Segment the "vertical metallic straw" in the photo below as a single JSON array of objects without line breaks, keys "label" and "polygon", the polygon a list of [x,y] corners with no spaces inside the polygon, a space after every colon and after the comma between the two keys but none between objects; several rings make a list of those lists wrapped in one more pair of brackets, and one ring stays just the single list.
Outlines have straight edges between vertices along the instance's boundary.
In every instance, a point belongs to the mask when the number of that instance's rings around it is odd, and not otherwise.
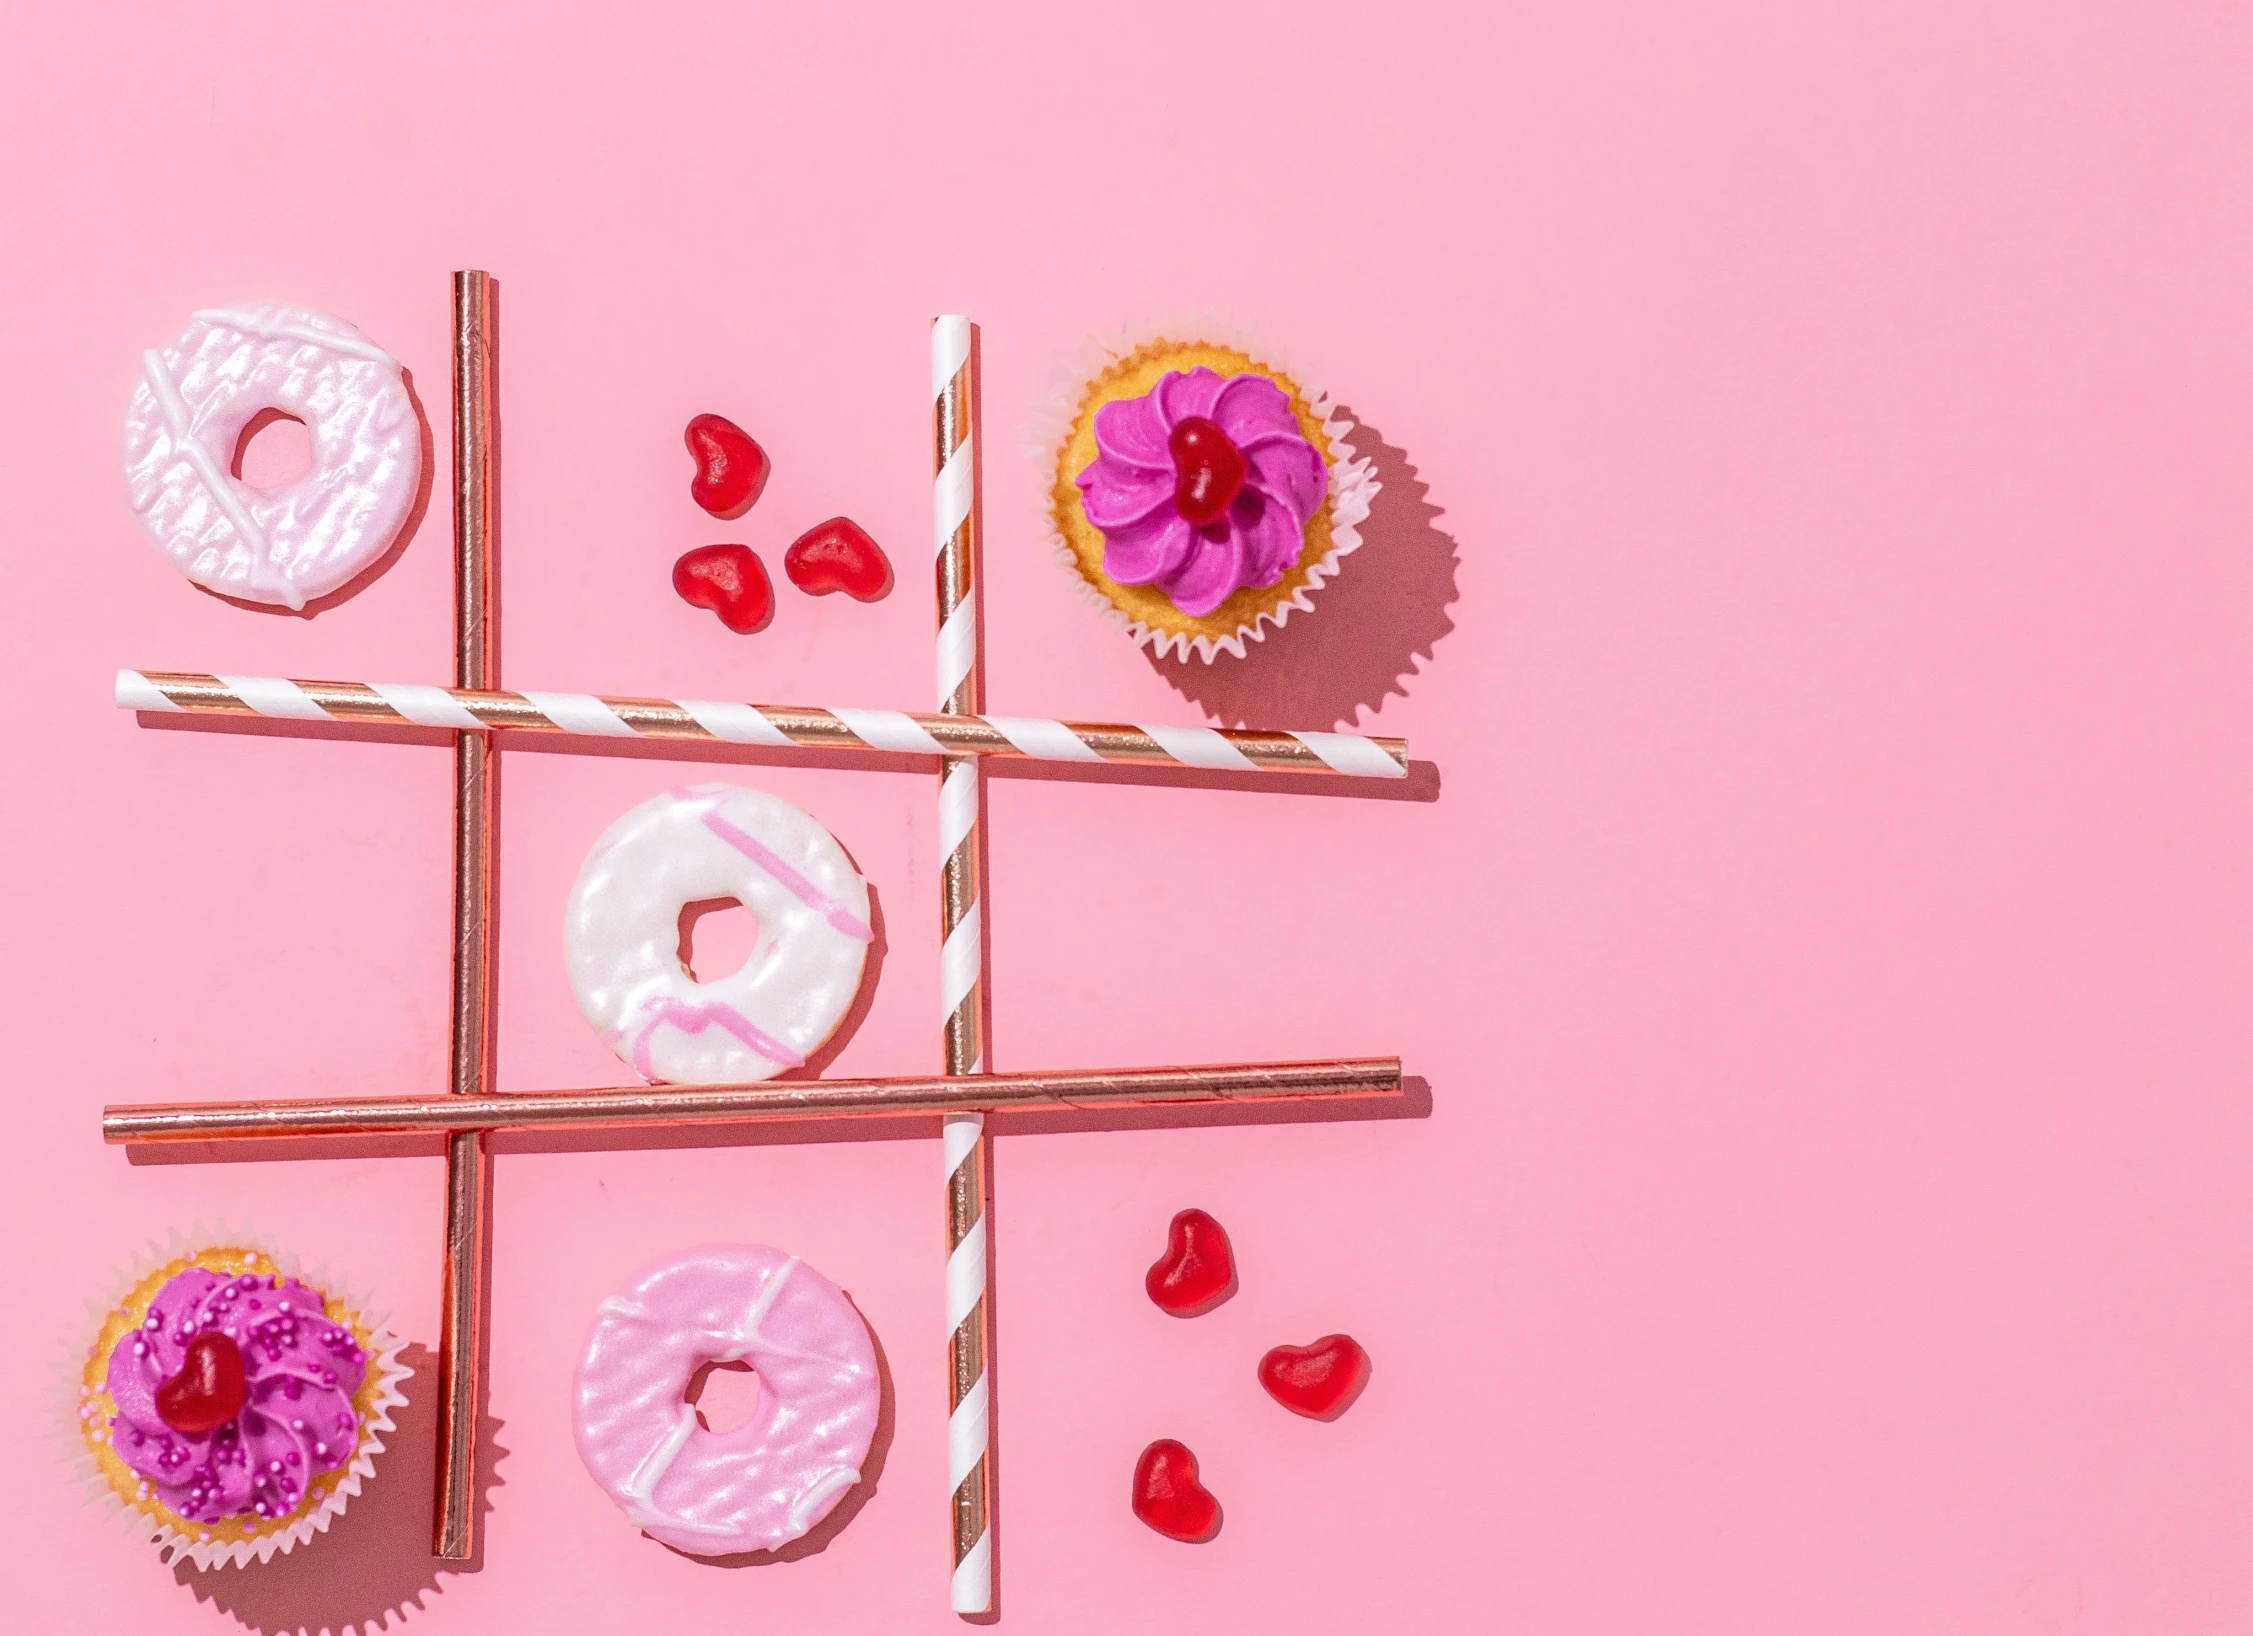
[{"label": "vertical metallic straw", "polygon": [[[476,1555],[475,1465],[484,1347],[484,1281],[490,1164],[481,1131],[465,1130],[448,1136],[445,1271],[440,1353],[440,1436],[433,1551],[442,1560],[467,1561]],[[489,689],[498,686],[495,645],[494,484],[496,369],[492,279],[485,271],[456,271],[453,282],[454,523],[456,550],[456,686]],[[454,1094],[484,1094],[493,1091],[492,937],[495,903],[496,756],[492,734],[462,731],[455,740],[455,882],[450,1087]]]},{"label": "vertical metallic straw", "polygon": [[[987,1211],[990,1193],[990,1154],[982,1114],[965,1112],[943,1121],[943,1148],[947,1179],[947,1318],[950,1329],[948,1438],[953,1554],[951,1605],[959,1613],[984,1613],[992,1607],[991,1505],[993,1482],[990,1441]],[[979,519],[975,332],[965,316],[938,317],[932,328],[938,711],[976,716],[983,707],[978,647],[980,595],[977,579]],[[978,756],[942,757],[940,801],[943,1063],[949,1076],[981,1074],[986,1068],[982,919],[982,771]]]}]

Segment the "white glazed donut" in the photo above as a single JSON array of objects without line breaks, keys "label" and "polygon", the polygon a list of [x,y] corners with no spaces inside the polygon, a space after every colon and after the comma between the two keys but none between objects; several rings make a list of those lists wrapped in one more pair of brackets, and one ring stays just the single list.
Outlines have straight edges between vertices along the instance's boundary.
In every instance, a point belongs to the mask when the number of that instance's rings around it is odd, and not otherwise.
[{"label": "white glazed donut", "polygon": [[[797,1258],[763,1246],[711,1245],[693,1249],[643,1270],[623,1294],[602,1301],[575,1376],[573,1437],[586,1469],[634,1523],[662,1542],[698,1556],[773,1549],[805,1534],[859,1481],[880,1415],[881,1383],[868,1327],[842,1291]],[[759,1382],[751,1420],[730,1432],[705,1430],[684,1394],[701,1364],[748,1360]]]},{"label": "white glazed donut", "polygon": [[[574,995],[583,1014],[619,1056],[650,1080],[692,1084],[750,1083],[800,1065],[842,1022],[859,988],[871,931],[868,887],[838,843],[820,823],[791,803],[752,788],[712,783],[672,790],[628,811],[603,834],[583,863],[566,910],[566,956]],[[737,972],[706,983],[689,976],[679,958],[679,914],[688,903],[732,897],[750,911],[758,926],[753,952]]]},{"label": "white glazed donut", "polygon": [[[171,344],[147,353],[125,415],[123,453],[127,498],[152,544],[192,581],[227,596],[297,609],[347,584],[388,549],[414,505],[421,478],[421,428],[399,364],[350,325],[326,314],[280,304],[199,311]],[[308,425],[313,465],[303,477],[272,491],[255,490],[230,473],[237,442],[246,425],[267,408],[282,410]]]}]

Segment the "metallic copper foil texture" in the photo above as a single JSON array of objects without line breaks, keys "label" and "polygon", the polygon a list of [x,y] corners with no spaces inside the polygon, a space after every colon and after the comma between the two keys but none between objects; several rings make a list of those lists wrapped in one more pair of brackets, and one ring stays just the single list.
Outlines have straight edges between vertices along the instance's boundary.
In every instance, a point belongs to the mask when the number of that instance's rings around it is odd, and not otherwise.
[{"label": "metallic copper foil texture", "polygon": [[634,1128],[874,1117],[984,1110],[999,1112],[1151,1108],[1205,1103],[1228,1104],[1395,1097],[1402,1093],[1401,1062],[1395,1057],[1300,1062],[989,1074],[968,1085],[951,1075],[845,1080],[768,1081],[732,1086],[675,1086],[496,1093],[472,1109],[450,1096],[398,1097],[113,1105],[102,1113],[103,1137],[110,1144],[213,1141],[458,1131],[472,1120],[482,1129]]},{"label": "metallic copper foil texture", "polygon": [[[432,1550],[443,1561],[469,1561],[476,1553],[475,1476],[478,1409],[484,1366],[486,1231],[489,1212],[490,1162],[478,1129],[459,1129],[448,1137],[444,1282],[441,1322],[439,1452]],[[456,686],[488,690],[497,686],[495,526],[496,370],[493,280],[481,270],[454,274],[454,511],[456,554]],[[492,947],[494,912],[497,750],[491,734],[463,731],[455,739],[454,933],[450,1068],[450,1092],[484,1099],[493,1089]]]}]

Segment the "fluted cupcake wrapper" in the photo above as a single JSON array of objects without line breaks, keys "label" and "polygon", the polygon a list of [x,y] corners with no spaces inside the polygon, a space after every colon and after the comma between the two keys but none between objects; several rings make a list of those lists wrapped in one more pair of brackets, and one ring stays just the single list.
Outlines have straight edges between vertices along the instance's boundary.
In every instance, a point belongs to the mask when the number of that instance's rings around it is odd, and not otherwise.
[{"label": "fluted cupcake wrapper", "polygon": [[[200,1569],[267,1561],[326,1531],[372,1476],[386,1435],[397,1430],[390,1411],[407,1401],[398,1386],[414,1372],[399,1360],[404,1343],[387,1330],[384,1314],[371,1309],[362,1292],[274,1247],[268,1235],[236,1226],[198,1224],[145,1247],[86,1308],[86,1321],[60,1361],[53,1390],[54,1429],[59,1455],[88,1499],[127,1531],[153,1541],[166,1561],[188,1560]],[[278,1528],[264,1518],[197,1524],[172,1516],[148,1492],[128,1497],[96,1453],[96,1440],[108,1437],[108,1427],[95,1424],[97,1393],[85,1381],[98,1338],[111,1317],[125,1308],[137,1287],[167,1265],[221,1248],[255,1252],[264,1259],[259,1271],[303,1281],[344,1312],[366,1343],[369,1373],[352,1400],[361,1420],[353,1453],[341,1476]]]},{"label": "fluted cupcake wrapper", "polygon": [[[1264,641],[1268,628],[1284,629],[1292,612],[1313,613],[1312,594],[1338,573],[1341,560],[1362,545],[1360,530],[1381,487],[1371,461],[1356,454],[1346,436],[1355,428],[1332,397],[1291,364],[1269,341],[1231,320],[1203,315],[1181,315],[1088,338],[1075,352],[1058,362],[1051,384],[1027,425],[1024,447],[1042,475],[1038,515],[1041,532],[1087,602],[1134,642],[1161,657],[1197,658],[1209,664],[1222,652],[1244,659],[1248,644]],[[1059,451],[1071,434],[1090,389],[1115,363],[1159,335],[1231,347],[1292,378],[1332,446],[1329,475],[1330,549],[1304,568],[1304,582],[1225,636],[1161,630],[1131,616],[1082,573],[1078,556],[1056,525],[1048,485]]]}]

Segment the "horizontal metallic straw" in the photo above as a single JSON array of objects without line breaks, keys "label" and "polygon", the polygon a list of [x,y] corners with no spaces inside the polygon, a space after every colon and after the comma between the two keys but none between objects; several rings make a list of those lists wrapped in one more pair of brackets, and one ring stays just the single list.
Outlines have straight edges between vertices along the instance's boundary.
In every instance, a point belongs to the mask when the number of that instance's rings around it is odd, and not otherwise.
[{"label": "horizontal metallic straw", "polygon": [[1406,741],[1349,734],[1071,722],[1044,719],[453,688],[418,684],[370,683],[122,670],[116,678],[115,703],[124,709],[382,725],[416,725],[458,731],[527,732],[929,755],[1010,757],[1060,763],[1174,765],[1221,771],[1284,771],[1384,778],[1407,776]]},{"label": "horizontal metallic straw", "polygon": [[449,1133],[466,1130],[654,1127],[980,1111],[1125,1109],[1205,1103],[1248,1104],[1349,1097],[1396,1097],[1402,1094],[1401,1062],[1390,1057],[1286,1063],[980,1075],[973,1084],[951,1076],[503,1093],[471,1098],[440,1096],[107,1106],[102,1115],[103,1137],[110,1144],[261,1139],[368,1134]]}]

